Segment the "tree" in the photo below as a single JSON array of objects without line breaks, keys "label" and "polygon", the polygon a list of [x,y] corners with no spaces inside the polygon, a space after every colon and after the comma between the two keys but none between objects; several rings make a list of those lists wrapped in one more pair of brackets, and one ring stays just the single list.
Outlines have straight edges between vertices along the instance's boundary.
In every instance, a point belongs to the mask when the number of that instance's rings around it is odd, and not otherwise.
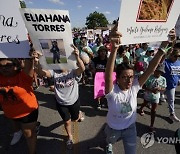
[{"label": "tree", "polygon": [[98,27],[107,27],[108,21],[105,16],[104,14],[100,13],[99,13],[96,11],[92,13],[91,12],[87,18],[86,16],[86,25],[88,29],[92,29]]},{"label": "tree", "polygon": [[21,8],[26,8],[26,3],[24,1],[20,0],[20,4]]}]

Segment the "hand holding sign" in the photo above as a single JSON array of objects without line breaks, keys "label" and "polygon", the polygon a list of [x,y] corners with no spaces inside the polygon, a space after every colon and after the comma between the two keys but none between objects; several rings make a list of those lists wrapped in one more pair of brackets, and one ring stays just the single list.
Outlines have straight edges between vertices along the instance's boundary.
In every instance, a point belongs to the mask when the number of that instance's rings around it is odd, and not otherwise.
[{"label": "hand holding sign", "polygon": [[173,29],[171,29],[168,35],[169,38],[168,41],[163,41],[161,44],[159,49],[165,53],[163,54],[167,54],[167,53],[172,47],[169,46],[169,43],[174,43],[176,39],[176,35],[174,27]]},{"label": "hand holding sign", "polygon": [[75,53],[75,56],[79,56],[79,51],[74,44],[69,45],[74,49],[73,52],[74,55]]},{"label": "hand holding sign", "polygon": [[31,48],[29,54],[34,60],[36,62],[38,62],[40,57],[41,55],[42,57],[42,53],[40,53],[40,52],[35,50],[34,48]]},{"label": "hand holding sign", "polygon": [[121,39],[120,38],[122,37],[121,33],[117,31],[118,25],[118,21],[112,29],[109,35],[112,45],[112,47],[117,48],[119,47],[121,43]]}]

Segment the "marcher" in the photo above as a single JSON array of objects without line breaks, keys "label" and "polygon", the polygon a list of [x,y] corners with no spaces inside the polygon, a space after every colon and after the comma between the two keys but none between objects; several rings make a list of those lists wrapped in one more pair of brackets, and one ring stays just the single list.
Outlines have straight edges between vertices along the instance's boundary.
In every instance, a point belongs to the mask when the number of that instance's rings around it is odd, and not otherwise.
[{"label": "marcher", "polygon": [[153,75],[150,76],[143,87],[145,89],[144,96],[144,101],[139,110],[139,113],[142,117],[145,114],[143,110],[143,109],[149,102],[151,105],[151,119],[150,130],[151,132],[155,132],[154,125],[155,118],[156,112],[157,107],[160,99],[160,92],[161,92],[165,91],[166,87],[166,80],[162,75],[164,72],[165,74],[164,65],[162,64],[158,66]]},{"label": "marcher", "polygon": [[[108,55],[108,51],[106,47],[105,46],[101,46],[98,51],[98,56],[92,59],[92,60],[90,67],[94,78],[96,76],[94,75],[98,72],[105,72],[105,70],[108,58],[107,55]],[[97,98],[96,99],[97,105],[97,109],[100,110],[101,110],[102,105],[103,107],[104,96],[102,96]],[[93,87],[96,88],[96,85]]]},{"label": "marcher", "polygon": [[151,61],[147,69],[138,79],[134,79],[134,71],[132,66],[126,63],[119,64],[116,68],[116,84],[113,85],[113,80],[112,75],[114,68],[115,59],[117,54],[117,51],[121,43],[120,39],[121,35],[117,30],[117,23],[110,33],[110,37],[112,44],[112,50],[106,66],[105,77],[105,89],[106,97],[108,102],[107,125],[105,129],[105,132],[107,136],[106,140],[107,142],[106,153],[110,154],[114,152],[112,152],[112,144],[116,142],[120,139],[122,139],[124,144],[125,154],[136,154],[136,128],[135,123],[136,119],[137,99],[137,94],[138,92],[152,73],[154,72],[165,52],[165,50],[160,49],[155,56]]},{"label": "marcher", "polygon": [[[71,130],[71,121],[83,121],[84,119],[83,113],[80,110],[79,91],[78,87],[79,89],[78,82],[80,81],[81,77],[82,74],[85,69],[83,62],[79,56],[79,50],[73,45],[71,46],[74,48],[74,52],[73,52],[76,58],[78,67],[77,69],[67,70],[46,70],[42,69],[40,64],[36,63],[35,69],[40,76],[45,76],[50,78],[53,77],[54,79],[54,89],[56,101],[56,106],[58,111],[64,122],[65,129],[67,133],[68,137],[66,144],[68,149],[72,149],[73,145],[73,138]],[[32,55],[36,56],[36,52],[35,50],[32,54]]]},{"label": "marcher", "polygon": [[38,103],[32,87],[34,69],[33,68],[33,59],[27,59],[23,62],[22,60],[16,59],[0,59],[0,102],[4,112],[4,115],[12,121],[14,130],[15,131],[14,135],[10,144],[12,145],[16,144],[19,140],[21,138],[22,134],[21,129],[26,139],[29,150],[29,154],[35,154],[36,152],[36,143],[37,139],[36,128],[38,116]]},{"label": "marcher", "polygon": [[180,79],[180,59],[179,61],[180,53],[180,43],[176,43],[178,44],[175,44],[172,51],[167,59],[166,58],[164,62],[165,68],[165,72],[164,77],[165,77],[167,81],[167,85],[166,92],[165,92],[167,97],[167,101],[169,106],[169,112],[170,114],[169,118],[173,121],[178,122],[180,122],[180,119],[176,116],[174,106],[175,96],[175,92],[177,85],[178,87],[178,82]]}]

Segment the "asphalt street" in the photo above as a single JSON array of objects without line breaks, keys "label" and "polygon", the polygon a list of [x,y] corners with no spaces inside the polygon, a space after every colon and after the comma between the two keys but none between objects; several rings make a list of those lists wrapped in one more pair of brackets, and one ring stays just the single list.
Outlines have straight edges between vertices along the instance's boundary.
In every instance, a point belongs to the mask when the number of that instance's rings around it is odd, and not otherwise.
[{"label": "asphalt street", "polygon": [[[105,140],[104,129],[106,122],[107,106],[100,111],[96,110],[96,104],[93,98],[93,87],[92,83],[87,85],[80,85],[80,93],[81,109],[85,115],[85,121],[73,123],[72,128],[74,140],[74,146],[72,150],[67,150],[65,145],[66,135],[62,120],[57,111],[56,110],[54,96],[53,92],[50,92],[48,88],[42,86],[38,89],[35,92],[40,104],[39,112],[39,116],[38,120],[41,122],[40,131],[38,136],[37,151],[38,154],[102,154],[106,152],[104,151],[105,145]],[[144,147],[141,143],[141,139],[142,135],[148,132],[148,127],[150,123],[150,109],[145,108],[145,115],[143,116],[138,115],[136,124],[137,128],[137,154],[161,154],[175,154],[175,149],[173,143],[169,143],[169,138],[174,137],[174,133],[176,129],[180,127],[180,123],[172,123],[168,117],[169,116],[167,103],[162,103],[164,104],[158,106],[155,124],[154,126],[156,127],[155,142],[148,148]],[[21,138],[20,142],[13,146],[9,146],[12,136],[12,129],[10,121],[6,118],[4,116],[2,111],[0,111],[0,154],[27,154],[27,146],[24,137]],[[175,110],[178,117],[180,117],[180,87],[177,87],[176,92]],[[123,154],[124,150],[122,141],[120,141],[115,144],[113,148],[114,154]],[[139,93],[138,100],[138,106],[142,103],[141,93]]]}]

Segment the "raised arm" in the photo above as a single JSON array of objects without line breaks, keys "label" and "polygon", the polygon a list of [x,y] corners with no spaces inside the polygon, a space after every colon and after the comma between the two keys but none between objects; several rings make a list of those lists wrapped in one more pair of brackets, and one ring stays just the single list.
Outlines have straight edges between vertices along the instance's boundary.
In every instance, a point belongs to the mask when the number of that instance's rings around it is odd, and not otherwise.
[{"label": "raised arm", "polygon": [[[146,81],[149,77],[156,69],[159,63],[162,63],[162,61],[165,56],[165,55],[169,50],[170,49],[168,45],[169,45],[169,42],[167,41],[163,41],[158,51],[154,57],[150,62],[148,67],[144,73],[139,77],[139,82],[140,86],[143,86]],[[176,38],[176,34],[174,29],[172,29],[169,33],[169,35],[168,35],[170,43],[174,44]]]},{"label": "raised arm", "polygon": [[84,72],[82,71],[85,71],[85,67],[83,62],[79,56],[79,50],[75,47],[76,46],[72,44],[71,47],[75,50],[73,52],[76,58],[78,67],[76,70],[76,74],[79,75],[80,75]]},{"label": "raised arm", "polygon": [[37,51],[36,52],[33,48],[30,52],[30,56],[32,57],[31,62],[32,60],[32,70],[36,72],[39,76],[43,77],[44,76],[50,78],[51,78],[51,75],[49,71],[42,68],[40,63],[39,62],[39,57],[43,55]]},{"label": "raised arm", "polygon": [[107,94],[112,90],[113,86],[113,80],[112,75],[114,70],[114,66],[117,53],[117,51],[121,42],[120,41],[121,34],[118,31],[117,33],[117,28],[118,24],[116,24],[113,28],[110,34],[110,37],[112,45],[112,50],[108,59],[107,66],[106,64],[105,77],[105,93]]}]

